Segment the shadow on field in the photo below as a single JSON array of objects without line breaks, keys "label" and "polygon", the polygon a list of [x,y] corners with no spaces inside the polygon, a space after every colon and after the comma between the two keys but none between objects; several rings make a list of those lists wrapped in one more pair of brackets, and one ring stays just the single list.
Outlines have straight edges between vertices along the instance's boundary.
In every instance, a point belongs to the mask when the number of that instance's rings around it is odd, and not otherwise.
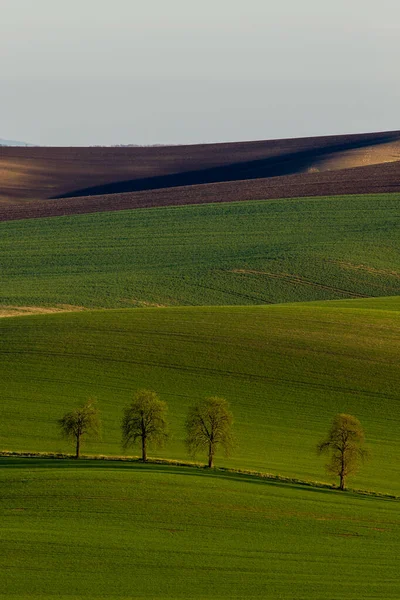
[{"label": "shadow on field", "polygon": [[105,184],[92,186],[53,196],[52,199],[56,199],[115,194],[206,184],[235,181],[277,177],[302,173],[316,161],[328,155],[361,148],[378,146],[399,139],[399,133],[387,133],[372,138],[359,139],[333,143],[324,146],[301,151],[289,152],[276,156],[253,160],[236,162],[226,165],[207,168],[114,182]]},{"label": "shadow on field", "polygon": [[349,495],[359,498],[375,500],[377,499],[391,501],[399,499],[393,497],[371,492],[362,493],[355,490],[349,490],[341,493],[337,488],[305,482],[285,481],[276,480],[271,478],[243,473],[237,473],[216,469],[210,471],[207,467],[164,465],[138,462],[106,460],[85,460],[36,458],[0,457],[0,468],[25,469],[79,469],[102,470],[108,469],[121,471],[146,472],[172,476],[176,475],[209,478],[263,486],[267,485],[277,488],[300,490],[312,493]]}]

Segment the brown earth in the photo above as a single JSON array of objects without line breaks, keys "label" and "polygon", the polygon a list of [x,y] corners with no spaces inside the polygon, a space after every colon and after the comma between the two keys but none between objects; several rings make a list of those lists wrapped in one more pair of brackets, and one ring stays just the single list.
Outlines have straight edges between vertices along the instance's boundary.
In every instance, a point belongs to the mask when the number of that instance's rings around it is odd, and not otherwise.
[{"label": "brown earth", "polygon": [[195,204],[214,202],[345,194],[400,192],[400,132],[383,133],[238,143],[164,147],[94,148],[1,147],[0,152],[0,220],[7,220],[156,206]]}]

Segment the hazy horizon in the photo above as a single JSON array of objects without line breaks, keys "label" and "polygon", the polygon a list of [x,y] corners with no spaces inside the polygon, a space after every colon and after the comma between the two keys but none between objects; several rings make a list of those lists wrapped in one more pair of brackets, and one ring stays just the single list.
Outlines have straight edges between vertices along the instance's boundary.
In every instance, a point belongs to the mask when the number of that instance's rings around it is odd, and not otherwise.
[{"label": "hazy horizon", "polygon": [[133,0],[70,0],[61,6],[49,0],[1,0],[2,14],[0,25],[0,64],[2,79],[0,138],[42,145],[62,146],[135,144],[139,145],[207,143],[399,130],[398,109],[400,98],[400,80],[396,75],[400,49],[400,5],[394,0],[383,0],[379,3],[360,0],[339,0],[323,8],[318,0],[284,0],[277,6],[261,0],[207,0],[189,7],[185,0],[148,0],[146,4]]}]

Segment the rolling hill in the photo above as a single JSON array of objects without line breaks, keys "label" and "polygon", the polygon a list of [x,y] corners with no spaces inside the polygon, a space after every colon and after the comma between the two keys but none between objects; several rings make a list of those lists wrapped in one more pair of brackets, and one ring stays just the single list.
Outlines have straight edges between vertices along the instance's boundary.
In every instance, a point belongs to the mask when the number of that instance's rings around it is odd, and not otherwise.
[{"label": "rolling hill", "polygon": [[284,600],[319,600],[323,598],[350,600],[381,598],[396,600],[400,595],[397,552],[400,529],[398,502],[389,500],[297,486],[281,486],[275,483],[190,469],[88,462],[0,459],[0,515],[2,523],[2,551],[0,555],[0,584],[4,600],[42,600],[56,597],[60,600],[98,600],[105,597],[115,600],[154,598],[168,599],[277,598]]},{"label": "rolling hill", "polygon": [[17,307],[102,307],[109,308],[147,306],[254,304],[395,295],[400,294],[400,267],[399,194],[299,199],[172,207],[6,222],[0,224],[0,262],[2,269],[1,310],[13,310]]},{"label": "rolling hill", "polygon": [[211,202],[380,192],[400,191],[400,132],[369,134],[207,145],[135,148],[3,148],[0,157],[0,220],[28,218],[152,206],[206,203]]},{"label": "rolling hill", "polygon": [[130,309],[16,317],[0,320],[2,343],[0,353],[2,366],[0,436],[3,449],[33,451],[65,451],[69,446],[58,437],[56,420],[68,409],[92,396],[97,397],[103,414],[104,430],[103,441],[86,445],[89,453],[120,454],[120,421],[123,409],[135,390],[143,387],[157,390],[168,403],[173,437],[167,448],[152,455],[186,460],[183,426],[188,405],[207,395],[220,395],[230,400],[235,418],[237,449],[230,460],[219,457],[217,464],[269,472],[303,479],[326,480],[322,461],[315,453],[316,444],[326,432],[336,412],[354,413],[363,423],[373,459],[353,482],[356,487],[394,493],[400,493],[400,468],[398,432],[400,417],[398,356],[400,349],[400,299],[375,299],[253,307],[193,307]]},{"label": "rolling hill", "polygon": [[[120,457],[120,422],[123,409],[138,388],[154,388],[168,404],[171,437],[166,448],[149,452],[152,457],[171,459],[169,465],[119,461],[0,457],[0,516],[1,520],[0,593],[1,600],[83,599],[270,598],[310,600],[325,598],[351,600],[400,597],[397,559],[400,483],[400,374],[398,366],[400,347],[400,132],[209,145],[139,148],[0,148],[0,318],[0,341],[0,451],[65,453],[73,449],[60,438],[56,420],[92,396],[97,398],[103,422],[103,439],[85,443],[84,453]],[[186,460],[184,421],[190,404],[210,394],[228,398],[234,415],[236,444],[232,457],[217,456],[217,470],[171,465]],[[338,492],[315,449],[338,411],[356,415],[362,423],[372,458],[349,483],[356,491]],[[240,472],[248,470],[280,476],[267,478]]]}]

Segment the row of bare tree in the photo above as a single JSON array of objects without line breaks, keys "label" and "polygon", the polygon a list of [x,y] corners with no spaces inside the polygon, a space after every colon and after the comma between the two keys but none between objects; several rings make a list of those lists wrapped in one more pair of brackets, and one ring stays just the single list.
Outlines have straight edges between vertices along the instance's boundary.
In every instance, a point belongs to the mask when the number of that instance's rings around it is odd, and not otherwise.
[{"label": "row of bare tree", "polygon": [[[186,443],[190,455],[194,457],[200,451],[206,451],[208,458],[208,467],[212,468],[214,464],[214,458],[218,447],[222,447],[228,456],[233,446],[233,438],[232,431],[233,417],[226,400],[219,397],[209,397],[192,406],[189,410],[185,425],[187,434]],[[142,389],[136,392],[132,401],[124,410],[121,426],[122,434],[122,445],[125,450],[139,443],[141,448],[142,461],[147,461],[148,446],[163,447],[169,436],[167,417],[167,404],[161,400],[154,391]],[[81,442],[84,437],[98,437],[100,433],[100,421],[99,412],[94,400],[89,400],[85,405],[65,415],[58,421],[63,437],[74,442],[76,451],[76,458],[80,457]]]},{"label": "row of bare tree", "polygon": [[[208,459],[208,467],[212,469],[217,450],[220,446],[228,456],[235,444],[232,432],[233,417],[227,401],[219,397],[209,397],[193,405],[189,410],[185,424],[186,430],[186,445],[189,453],[194,459],[198,452],[206,452]],[[167,405],[154,391],[142,389],[136,392],[131,403],[124,410],[121,424],[122,446],[125,450],[140,443],[142,460],[147,461],[148,446],[163,447],[169,436],[167,417]],[[330,459],[326,466],[328,471],[338,477],[340,489],[344,491],[347,477],[356,472],[360,462],[365,461],[369,455],[364,446],[364,433],[360,423],[354,416],[346,414],[337,414],[333,421],[327,437],[317,445],[318,454],[329,453]],[[77,460],[80,456],[81,443],[84,437],[98,437],[100,433],[100,421],[99,412],[94,400],[89,400],[85,405],[64,415],[58,422],[63,437],[74,442]]]}]

